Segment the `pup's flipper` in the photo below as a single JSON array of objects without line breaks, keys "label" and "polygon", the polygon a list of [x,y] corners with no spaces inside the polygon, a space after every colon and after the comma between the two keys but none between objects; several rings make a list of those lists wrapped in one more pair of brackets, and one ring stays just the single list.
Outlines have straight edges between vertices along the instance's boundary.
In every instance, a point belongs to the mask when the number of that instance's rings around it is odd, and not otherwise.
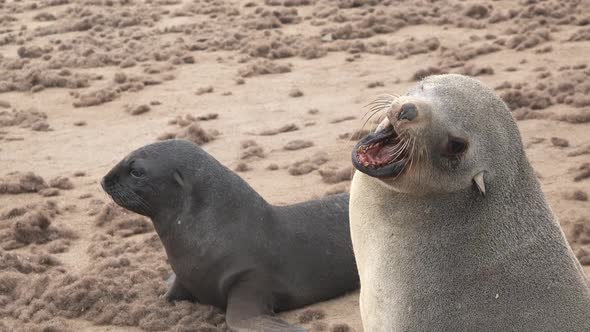
[{"label": "pup's flipper", "polygon": [[278,318],[273,316],[273,295],[262,287],[251,282],[245,282],[241,282],[232,287],[229,293],[226,315],[226,321],[231,330],[239,332],[306,332],[306,329],[292,325]]}]

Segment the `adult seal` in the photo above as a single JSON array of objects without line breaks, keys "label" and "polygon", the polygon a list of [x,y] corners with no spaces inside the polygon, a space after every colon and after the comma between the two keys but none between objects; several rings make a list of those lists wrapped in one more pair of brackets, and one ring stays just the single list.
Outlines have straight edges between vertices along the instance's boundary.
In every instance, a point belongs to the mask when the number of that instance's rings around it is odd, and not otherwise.
[{"label": "adult seal", "polygon": [[165,249],[175,276],[165,298],[169,300],[191,300],[225,309],[227,325],[235,331],[306,331],[300,327],[292,326],[273,316],[273,312],[293,309],[335,297],[358,287],[358,275],[352,250],[348,217],[348,194],[343,194],[283,207],[270,205],[244,181],[196,145],[184,140],[169,140],[148,145],[133,152],[116,165],[103,179],[102,186],[117,204],[127,209],[151,218]]},{"label": "adult seal", "polygon": [[582,270],[568,245],[557,220],[547,203],[534,172],[525,155],[517,126],[503,101],[479,81],[460,75],[429,76],[403,97],[392,97],[387,106],[387,116],[375,133],[360,141],[353,150],[352,159],[356,170],[351,187],[350,210],[351,235],[361,281],[360,302],[362,322],[366,331],[590,331],[590,292]]}]

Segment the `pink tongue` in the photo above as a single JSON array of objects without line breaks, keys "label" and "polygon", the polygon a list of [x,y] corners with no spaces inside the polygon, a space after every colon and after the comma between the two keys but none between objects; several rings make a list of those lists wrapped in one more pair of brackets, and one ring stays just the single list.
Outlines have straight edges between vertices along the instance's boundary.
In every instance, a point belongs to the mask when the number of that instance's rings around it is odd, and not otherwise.
[{"label": "pink tongue", "polygon": [[372,156],[375,161],[382,164],[391,162],[394,158],[398,158],[396,156],[396,152],[399,152],[398,146],[394,145],[385,145],[373,156]]}]

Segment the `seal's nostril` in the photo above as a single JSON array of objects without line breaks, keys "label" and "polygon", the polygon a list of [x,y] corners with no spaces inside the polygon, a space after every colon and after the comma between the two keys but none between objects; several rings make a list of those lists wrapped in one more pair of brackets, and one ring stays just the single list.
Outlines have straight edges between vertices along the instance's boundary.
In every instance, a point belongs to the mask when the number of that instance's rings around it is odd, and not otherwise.
[{"label": "seal's nostril", "polygon": [[418,114],[416,105],[412,103],[406,103],[401,106],[401,110],[398,115],[398,120],[407,120],[411,121],[415,119],[416,118]]}]

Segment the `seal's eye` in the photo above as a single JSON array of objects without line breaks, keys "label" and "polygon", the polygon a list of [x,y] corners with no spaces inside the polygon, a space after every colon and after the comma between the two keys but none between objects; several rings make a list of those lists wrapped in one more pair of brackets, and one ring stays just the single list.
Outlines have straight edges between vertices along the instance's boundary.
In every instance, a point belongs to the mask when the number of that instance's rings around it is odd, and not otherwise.
[{"label": "seal's eye", "polygon": [[132,176],[136,178],[143,178],[145,176],[145,172],[143,170],[135,169],[131,169],[130,174]]},{"label": "seal's eye", "polygon": [[452,136],[449,136],[448,139],[446,146],[444,150],[444,156],[449,157],[457,157],[464,153],[467,150],[468,146],[468,142],[464,139]]}]

